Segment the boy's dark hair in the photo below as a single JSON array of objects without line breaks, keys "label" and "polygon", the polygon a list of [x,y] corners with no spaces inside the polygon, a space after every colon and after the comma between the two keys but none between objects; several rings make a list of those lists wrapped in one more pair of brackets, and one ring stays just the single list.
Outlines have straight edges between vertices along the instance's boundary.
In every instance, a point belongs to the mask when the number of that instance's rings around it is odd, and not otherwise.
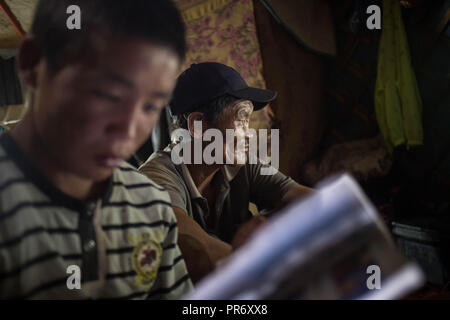
[{"label": "boy's dark hair", "polygon": [[[37,40],[41,54],[47,61],[50,69],[55,70],[61,67],[71,59],[78,58],[82,53],[86,53],[86,49],[90,42],[90,36],[94,33],[104,30],[115,36],[141,37],[153,43],[166,46],[173,50],[182,61],[185,56],[186,47],[185,38],[185,28],[180,13],[171,0],[134,0],[130,1],[122,0],[39,0],[31,29],[31,33]],[[71,14],[67,14],[67,8],[71,5],[79,6],[81,13],[81,30],[69,30],[66,25],[67,21]]]},{"label": "boy's dark hair", "polygon": [[236,101],[241,99],[225,94],[197,108],[193,111],[188,112],[180,115],[173,116],[173,123],[175,128],[188,129],[188,122],[187,120],[190,113],[195,112],[200,112],[204,114],[207,122],[214,125],[218,124],[225,109],[230,106]]}]

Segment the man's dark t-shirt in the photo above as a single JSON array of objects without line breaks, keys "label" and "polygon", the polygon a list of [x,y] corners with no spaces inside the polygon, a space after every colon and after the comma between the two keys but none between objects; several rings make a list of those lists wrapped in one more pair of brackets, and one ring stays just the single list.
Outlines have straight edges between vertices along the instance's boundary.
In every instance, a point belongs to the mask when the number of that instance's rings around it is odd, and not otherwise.
[{"label": "man's dark t-shirt", "polygon": [[[159,151],[153,154],[139,170],[167,190],[171,198],[172,205],[181,209],[197,222],[206,231],[222,240],[230,243],[239,226],[251,218],[252,214],[249,210],[249,202],[255,203],[259,210],[272,208],[274,204],[279,203],[287,191],[294,186],[296,182],[278,171],[272,175],[261,175],[261,168],[269,166],[261,164],[248,164],[241,166],[232,166],[224,165],[218,173],[217,186],[217,194],[215,208],[209,208],[207,201],[199,192],[194,183],[185,164],[176,165],[171,161],[170,147],[163,151]],[[214,214],[214,225],[209,227],[207,223],[210,214]]]}]

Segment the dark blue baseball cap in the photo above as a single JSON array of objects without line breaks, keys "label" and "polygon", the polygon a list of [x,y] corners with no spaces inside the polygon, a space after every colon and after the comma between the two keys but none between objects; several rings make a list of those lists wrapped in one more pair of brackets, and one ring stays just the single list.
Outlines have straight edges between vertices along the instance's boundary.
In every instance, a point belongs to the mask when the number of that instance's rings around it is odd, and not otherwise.
[{"label": "dark blue baseball cap", "polygon": [[223,95],[228,94],[240,99],[244,99],[252,101],[255,111],[261,109],[276,98],[277,93],[273,91],[249,87],[245,81],[237,71],[230,67],[220,63],[208,62],[203,63],[193,64],[178,77],[177,82],[170,105],[170,111],[172,115],[177,115],[195,111],[207,103]]}]

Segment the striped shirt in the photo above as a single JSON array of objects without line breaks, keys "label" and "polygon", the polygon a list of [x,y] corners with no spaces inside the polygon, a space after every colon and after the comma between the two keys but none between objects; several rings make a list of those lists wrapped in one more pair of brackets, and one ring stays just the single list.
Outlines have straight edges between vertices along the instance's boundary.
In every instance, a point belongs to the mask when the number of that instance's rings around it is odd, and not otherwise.
[{"label": "striped shirt", "polygon": [[83,202],[68,196],[55,187],[23,153],[9,134],[0,136],[0,298],[39,299],[177,299],[194,288],[177,244],[177,224],[167,192],[124,162],[114,171],[108,182],[107,190],[101,199],[93,202]]}]

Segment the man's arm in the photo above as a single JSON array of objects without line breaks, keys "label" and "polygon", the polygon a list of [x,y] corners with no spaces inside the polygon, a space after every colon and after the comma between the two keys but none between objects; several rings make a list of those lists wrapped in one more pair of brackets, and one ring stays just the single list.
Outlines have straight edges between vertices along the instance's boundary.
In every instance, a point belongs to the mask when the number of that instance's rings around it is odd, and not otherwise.
[{"label": "man's arm", "polygon": [[306,196],[313,193],[314,189],[309,188],[305,186],[303,186],[299,184],[295,184],[294,186],[289,189],[287,193],[283,196],[279,205],[282,206],[298,198]]},{"label": "man's arm", "polygon": [[295,181],[278,170],[271,170],[274,174],[262,174],[262,168],[270,168],[270,166],[259,163],[257,164],[251,164],[247,165],[249,178],[250,194],[250,201],[256,204],[259,210],[273,212],[278,210],[290,202],[298,198],[306,196],[315,190],[299,184]]},{"label": "man's arm", "polygon": [[218,261],[227,257],[232,253],[232,247],[228,244],[211,236],[202,229],[200,225],[191,218],[181,209],[177,207],[172,207],[177,219],[179,236],[178,243],[186,263],[191,279],[195,282],[199,280],[214,269]]}]

